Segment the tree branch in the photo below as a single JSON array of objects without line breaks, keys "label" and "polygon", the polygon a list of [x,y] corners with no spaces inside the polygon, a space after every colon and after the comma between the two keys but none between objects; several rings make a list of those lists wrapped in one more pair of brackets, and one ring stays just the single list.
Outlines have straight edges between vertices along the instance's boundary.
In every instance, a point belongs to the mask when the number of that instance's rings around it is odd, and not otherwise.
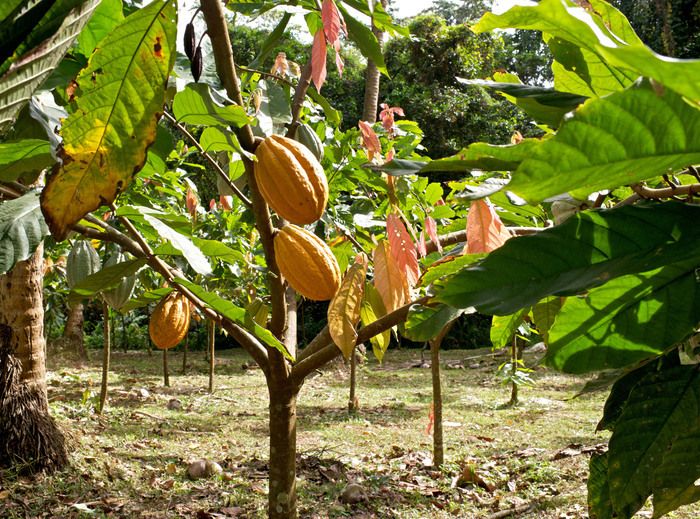
[{"label": "tree branch", "polygon": [[292,121],[288,127],[288,130],[286,136],[292,138],[294,135],[299,124],[299,119],[304,100],[309,87],[311,80],[312,66],[310,58],[304,67],[296,87],[291,109],[292,117]]},{"label": "tree branch", "polygon": [[[309,347],[313,346],[317,351],[307,356],[293,366],[291,374],[292,382],[298,385],[312,372],[328,363],[341,353],[340,349],[332,342],[328,328],[326,326],[312,342]],[[359,330],[356,345],[364,342],[406,320],[410,307],[414,305],[421,305],[427,303],[433,296],[424,296],[399,308]]]},{"label": "tree branch", "polygon": [[678,185],[674,185],[664,188],[650,188],[642,184],[633,184],[629,187],[640,197],[646,199],[663,199],[687,195],[693,196],[694,195],[700,193],[700,183],[694,183],[696,184]]},{"label": "tree branch", "polygon": [[[467,235],[466,230],[462,230],[449,233],[444,235],[438,236],[439,242],[443,247],[466,241]],[[507,227],[507,230],[512,234],[516,236],[520,236],[534,234],[545,229],[541,227]],[[426,250],[428,254],[437,251],[437,244],[431,240],[426,243]]]},{"label": "tree branch", "polygon": [[217,174],[243,203],[246,207],[251,208],[253,203],[246,197],[230,179],[228,175],[221,167],[216,160],[207,152],[203,148],[197,140],[182,124],[177,121],[173,115],[166,111],[164,111],[164,116],[181,132],[187,137],[200,153],[212,166]]}]

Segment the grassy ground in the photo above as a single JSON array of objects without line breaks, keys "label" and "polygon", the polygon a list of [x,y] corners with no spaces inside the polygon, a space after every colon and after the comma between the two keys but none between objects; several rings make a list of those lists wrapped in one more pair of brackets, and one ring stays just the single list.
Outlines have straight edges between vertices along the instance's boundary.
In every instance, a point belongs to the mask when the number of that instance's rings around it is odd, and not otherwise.
[{"label": "grassy ground", "polygon": [[[336,517],[418,518],[439,517],[499,517],[497,512],[516,508],[518,518],[586,518],[586,478],[589,453],[604,446],[608,435],[594,432],[604,401],[603,393],[570,399],[586,380],[536,368],[536,387],[521,389],[521,405],[502,409],[510,393],[494,375],[501,360],[485,350],[443,352],[446,464],[440,472],[430,467],[432,439],[427,433],[431,396],[430,370],[416,366],[418,351],[391,351],[382,367],[372,358],[358,369],[360,411],[355,417],[347,416],[347,369],[342,363],[307,381],[299,398],[298,464],[300,516],[317,518]],[[161,356],[135,352],[114,354],[108,408],[101,418],[92,413],[95,397],[99,392],[99,352],[93,352],[94,362],[82,369],[53,366],[48,376],[51,410],[70,437],[71,467],[60,473],[31,479],[0,472],[0,517],[263,517],[266,503],[267,393],[260,370],[241,368],[248,360],[241,351],[226,351],[218,355],[215,393],[207,394],[207,365],[202,353],[190,354],[191,362],[186,375],[181,375],[182,355],[170,353],[171,387],[163,387]],[[192,481],[186,477],[187,463],[202,458],[221,464],[224,474]],[[346,505],[340,497],[349,481],[361,485],[360,503]],[[678,518],[699,517],[700,507],[673,514]]]}]

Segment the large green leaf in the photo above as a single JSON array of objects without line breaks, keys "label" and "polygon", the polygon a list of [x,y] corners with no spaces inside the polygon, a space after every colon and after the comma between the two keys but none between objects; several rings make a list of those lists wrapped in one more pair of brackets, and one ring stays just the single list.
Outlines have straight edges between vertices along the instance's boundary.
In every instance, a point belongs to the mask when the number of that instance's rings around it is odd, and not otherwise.
[{"label": "large green leaf", "polygon": [[0,181],[15,181],[22,175],[28,172],[37,171],[44,169],[54,163],[51,153],[49,141],[37,139],[24,139],[17,141],[0,143]]},{"label": "large green leaf", "polygon": [[612,67],[608,74],[616,76],[622,89],[638,76],[650,77],[694,101],[700,101],[700,60],[685,60],[669,59],[655,53],[640,41],[625,18],[617,11],[603,2],[595,1],[595,8],[587,9],[569,0],[544,0],[513,7],[501,15],[488,13],[472,28],[477,32],[506,28],[513,28],[537,30],[569,42],[597,56],[601,62]]},{"label": "large green leaf", "polygon": [[164,288],[161,288],[144,292],[137,297],[130,299],[120,310],[124,315],[135,309],[144,307],[150,304],[159,302],[163,298],[174,290],[168,286]]},{"label": "large green leaf", "polygon": [[485,313],[505,315],[532,304],[549,295],[568,295],[605,282],[615,277],[654,269],[664,265],[700,257],[700,206],[670,202],[579,213],[560,225],[532,235],[513,238],[487,256],[484,260],[434,284],[437,299],[452,306],[463,308],[473,306]]},{"label": "large green leaf", "polygon": [[246,310],[235,305],[230,301],[221,297],[214,293],[208,291],[198,285],[182,279],[177,279],[176,281],[190,290],[211,308],[222,315],[252,332],[261,341],[271,347],[276,349],[282,353],[290,360],[294,360],[285,347],[269,330],[258,325],[246,311]]},{"label": "large green leaf", "polygon": [[434,306],[413,305],[409,310],[409,314],[404,326],[403,335],[407,338],[413,341],[420,342],[428,341],[435,338],[447,325],[462,314],[463,310],[456,309],[445,305],[438,304]]},{"label": "large green leaf", "polygon": [[[608,473],[610,488],[610,495],[614,510],[623,517],[629,517],[642,506],[655,487],[656,471],[675,446],[675,455],[669,463],[678,462],[676,442],[691,430],[697,428],[700,420],[700,381],[697,365],[676,367],[648,375],[634,387],[616,424],[609,443],[609,455]],[[679,479],[694,481],[700,476],[700,466],[685,466],[686,471],[667,481],[680,484]],[[698,457],[700,445],[697,439],[692,447],[683,441],[683,446],[689,449],[687,456]]]},{"label": "large green leaf", "polygon": [[591,519],[613,519],[614,517],[609,491],[608,472],[608,453],[600,454],[592,454],[589,464],[589,474],[587,483],[589,513]]},{"label": "large green leaf", "polygon": [[502,348],[510,344],[519,327],[523,322],[524,318],[531,309],[525,308],[519,310],[512,314],[504,316],[494,316],[490,330],[490,339],[493,349]]},{"label": "large green leaf", "polygon": [[700,473],[700,424],[698,424],[699,416],[689,416],[688,421],[688,429],[681,431],[678,437],[674,439],[670,449],[666,452],[661,465],[655,470],[653,492],[654,518],[660,517],[682,506],[700,500],[700,486],[695,483]]},{"label": "large green leaf", "polygon": [[207,126],[214,126],[218,125],[239,127],[249,123],[253,120],[247,115],[244,108],[235,104],[224,105],[213,98],[210,88],[207,84],[202,83],[188,84],[185,89],[175,95],[173,102],[173,112],[178,121],[187,124]]},{"label": "large green leaf", "polygon": [[55,2],[39,1],[30,9],[21,9],[25,6],[17,6],[18,12],[8,9],[16,3],[7,3],[8,10],[0,25],[0,104],[0,134],[5,131],[34,92],[56,67],[90,18],[100,0],[64,0]]},{"label": "large green leaf", "polygon": [[644,273],[620,277],[589,291],[585,297],[571,297],[567,299],[550,331],[546,362],[553,367],[566,372],[577,373],[622,367],[659,354],[683,339],[692,332],[700,321],[700,285],[696,278],[696,270],[700,264],[700,259],[671,265]]},{"label": "large green leaf", "polygon": [[641,81],[628,89],[600,99],[592,99],[583,104],[561,127],[557,134],[533,149],[513,174],[513,180],[507,187],[533,204],[568,191],[575,199],[583,199],[592,192],[638,182],[700,161],[700,110],[692,107],[680,96],[668,89],[662,92],[648,81]]},{"label": "large green leaf", "polygon": [[92,297],[99,293],[113,288],[119,285],[124,278],[134,275],[146,264],[147,260],[143,258],[128,260],[110,266],[106,266],[97,272],[87,277],[76,284],[72,289],[68,297],[75,298],[79,298]]},{"label": "large green leaf", "polygon": [[31,192],[19,198],[0,203],[0,275],[10,271],[16,262],[25,260],[31,256],[48,233],[48,228],[41,213],[39,202],[39,193]]},{"label": "large green leaf", "polygon": [[451,157],[431,161],[421,169],[421,173],[440,171],[468,171],[474,169],[490,171],[510,171],[514,170],[541,145],[541,141],[537,139],[526,139],[516,145],[494,145],[483,143],[474,143]]},{"label": "large green leaf", "polygon": [[179,233],[157,218],[148,214],[144,214],[144,220],[164,239],[175,248],[179,250],[194,270],[198,273],[204,275],[209,275],[212,271],[211,266],[205,255],[202,252],[189,238]]},{"label": "large green leaf", "polygon": [[352,16],[342,4],[338,3],[337,5],[345,21],[347,27],[349,39],[355,43],[365,57],[371,60],[377,67],[380,72],[388,76],[383,54],[382,49],[376,37],[370,28]]},{"label": "large green leaf", "polygon": [[77,40],[77,45],[76,50],[88,58],[99,42],[112,30],[124,20],[122,0],[101,0],[92,17],[86,26],[81,32]]},{"label": "large green leaf", "polygon": [[145,163],[148,146],[155,141],[158,116],[164,106],[166,82],[174,60],[176,40],[176,3],[172,0],[158,0],[132,14],[106,37],[91,58],[88,67],[78,76],[75,97],[75,111],[64,121],[61,133],[63,140],[61,153],[62,164],[55,167],[42,194],[42,209],[53,235],[59,240],[63,239],[72,225],[82,218],[86,213],[114,200],[129,184],[133,176]]}]

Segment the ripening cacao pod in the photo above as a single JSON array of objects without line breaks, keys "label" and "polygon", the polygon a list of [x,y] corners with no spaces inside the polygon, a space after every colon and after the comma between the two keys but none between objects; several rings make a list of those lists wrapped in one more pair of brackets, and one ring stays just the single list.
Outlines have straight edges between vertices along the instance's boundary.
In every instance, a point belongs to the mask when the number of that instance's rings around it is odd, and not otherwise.
[{"label": "ripening cacao pod", "polygon": [[90,242],[85,240],[80,240],[75,243],[67,258],[66,265],[66,279],[68,287],[72,289],[84,279],[100,270],[101,266],[100,258]]},{"label": "ripening cacao pod", "polygon": [[[109,306],[119,311],[130,299],[136,283],[136,276],[132,275],[127,277],[122,278],[120,284],[113,288],[102,292],[103,297]],[[111,255],[104,264],[104,267],[109,267],[127,261],[127,257],[120,251]]]},{"label": "ripening cacao pod", "polygon": [[317,133],[307,124],[301,122],[296,129],[295,140],[299,142],[308,148],[319,161],[323,160],[324,152],[323,144]]},{"label": "ripening cacao pod", "polygon": [[189,329],[190,319],[190,304],[186,297],[176,291],[173,291],[159,302],[152,313],[149,322],[149,334],[155,346],[159,349],[170,349],[174,347],[182,341],[186,335]]},{"label": "ripening cacao pod", "polygon": [[311,152],[303,145],[293,140],[280,136],[273,135],[265,139],[258,147],[256,151],[257,160],[254,167],[255,177],[262,196],[278,215],[294,224],[301,225],[312,223],[321,218],[328,200],[328,186],[325,174],[321,165]]},{"label": "ripening cacao pod", "polygon": [[295,225],[286,225],[274,236],[274,246],[276,262],[281,273],[295,290],[308,299],[321,301],[332,299],[339,287],[341,274],[339,266],[335,257],[326,243],[315,235],[308,231]]}]

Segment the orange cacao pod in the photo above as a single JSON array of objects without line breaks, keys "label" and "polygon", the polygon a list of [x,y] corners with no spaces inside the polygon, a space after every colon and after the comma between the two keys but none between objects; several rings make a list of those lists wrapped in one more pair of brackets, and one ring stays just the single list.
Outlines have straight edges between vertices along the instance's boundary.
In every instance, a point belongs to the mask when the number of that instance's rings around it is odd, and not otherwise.
[{"label": "orange cacao pod", "polygon": [[155,346],[159,349],[170,349],[176,346],[183,340],[189,330],[190,316],[190,304],[186,297],[176,291],[173,291],[159,302],[151,315],[149,323],[149,334]]},{"label": "orange cacao pod", "polygon": [[339,266],[332,252],[325,242],[310,232],[295,225],[286,225],[275,235],[274,242],[275,256],[280,272],[294,289],[306,298],[319,301],[331,299],[338,290],[341,276]]},{"label": "orange cacao pod", "polygon": [[255,178],[263,198],[278,215],[294,224],[302,225],[314,222],[322,216],[328,200],[328,185],[322,166],[308,148],[296,141],[280,136],[273,135],[265,139],[258,147],[256,151],[257,160],[254,168]]}]

